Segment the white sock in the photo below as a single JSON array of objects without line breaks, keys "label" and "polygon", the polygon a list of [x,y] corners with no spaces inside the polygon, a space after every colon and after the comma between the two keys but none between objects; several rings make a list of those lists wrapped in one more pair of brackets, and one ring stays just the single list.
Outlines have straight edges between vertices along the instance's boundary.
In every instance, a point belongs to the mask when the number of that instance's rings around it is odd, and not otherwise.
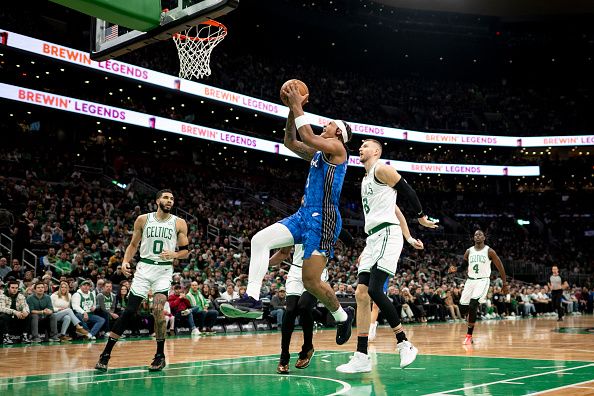
[{"label": "white sock", "polygon": [[255,234],[251,241],[251,254],[248,278],[247,295],[257,300],[260,298],[260,290],[262,286],[262,281],[268,270],[269,258],[271,249],[294,245],[293,237],[288,228],[280,223],[276,223],[269,226]]},{"label": "white sock", "polygon": [[337,322],[343,322],[347,320],[348,319],[348,315],[344,309],[340,306],[339,306],[338,310],[334,311],[336,312],[331,312],[332,315]]}]

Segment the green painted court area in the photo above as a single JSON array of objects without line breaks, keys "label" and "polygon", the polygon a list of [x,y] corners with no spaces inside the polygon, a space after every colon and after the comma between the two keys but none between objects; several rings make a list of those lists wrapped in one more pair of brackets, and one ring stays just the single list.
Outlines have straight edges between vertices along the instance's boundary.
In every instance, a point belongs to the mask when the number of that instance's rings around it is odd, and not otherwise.
[{"label": "green painted court area", "polygon": [[399,358],[397,354],[379,353],[372,356],[377,365],[372,373],[348,375],[336,373],[335,367],[347,361],[351,353],[322,351],[316,353],[309,368],[302,370],[292,369],[291,374],[283,376],[275,374],[278,356],[260,356],[232,359],[204,361],[169,365],[162,373],[148,373],[143,366],[112,370],[104,374],[89,370],[74,373],[7,378],[0,379],[0,393],[4,395],[63,395],[67,394],[90,395],[146,396],[171,394],[176,395],[199,395],[203,394],[226,395],[409,395],[441,394],[458,395],[525,395],[594,380],[594,363],[571,361],[562,361],[451,356],[434,356],[420,355],[411,367],[403,370],[399,368]]}]

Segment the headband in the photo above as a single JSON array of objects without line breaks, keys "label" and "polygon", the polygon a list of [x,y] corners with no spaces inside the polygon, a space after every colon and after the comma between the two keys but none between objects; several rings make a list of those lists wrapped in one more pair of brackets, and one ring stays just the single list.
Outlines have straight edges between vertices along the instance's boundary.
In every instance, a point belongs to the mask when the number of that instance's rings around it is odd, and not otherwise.
[{"label": "headband", "polygon": [[339,120],[334,120],[334,122],[337,126],[343,133],[342,132],[343,142],[346,144],[349,140],[348,134],[345,123],[343,121]]}]

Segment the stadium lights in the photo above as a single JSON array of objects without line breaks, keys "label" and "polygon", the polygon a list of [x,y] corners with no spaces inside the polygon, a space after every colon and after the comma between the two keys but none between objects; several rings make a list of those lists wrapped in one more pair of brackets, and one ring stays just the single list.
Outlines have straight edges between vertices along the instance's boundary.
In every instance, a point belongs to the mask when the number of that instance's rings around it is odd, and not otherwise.
[{"label": "stadium lights", "polygon": [[521,226],[525,225],[529,225],[530,223],[530,221],[519,219],[517,220],[517,224]]}]

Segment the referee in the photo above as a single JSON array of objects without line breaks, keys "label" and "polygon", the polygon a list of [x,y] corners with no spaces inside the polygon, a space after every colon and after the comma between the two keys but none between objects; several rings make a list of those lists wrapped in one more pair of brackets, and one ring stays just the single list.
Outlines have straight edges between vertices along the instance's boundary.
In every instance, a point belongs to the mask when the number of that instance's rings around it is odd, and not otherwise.
[{"label": "referee", "polygon": [[550,278],[549,286],[552,294],[552,300],[554,309],[556,309],[558,314],[558,321],[562,321],[564,309],[561,302],[563,291],[563,287],[562,280],[559,274],[559,270],[556,265],[552,267],[552,274]]}]

